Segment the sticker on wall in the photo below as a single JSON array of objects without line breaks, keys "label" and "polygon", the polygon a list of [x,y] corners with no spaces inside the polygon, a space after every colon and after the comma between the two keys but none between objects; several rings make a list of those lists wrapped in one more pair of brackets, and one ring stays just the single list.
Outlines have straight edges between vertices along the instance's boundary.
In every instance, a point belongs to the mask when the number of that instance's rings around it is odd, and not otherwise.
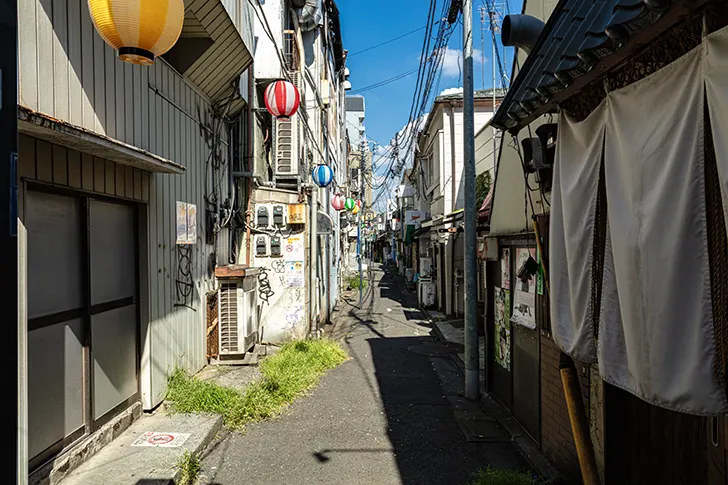
[{"label": "sticker on wall", "polygon": [[296,261],[294,262],[286,262],[285,280],[287,287],[294,287],[298,288],[306,286],[305,285],[304,264],[303,261]]},{"label": "sticker on wall", "polygon": [[511,344],[511,334],[509,314],[510,314],[510,300],[509,289],[494,288],[495,308],[495,361],[504,368],[510,371],[511,367],[511,358],[510,354]]},{"label": "sticker on wall", "polygon": [[195,244],[197,239],[197,212],[196,205],[178,201],[176,203],[176,244],[178,245]]},{"label": "sticker on wall", "polygon": [[[528,274],[525,279],[516,278],[515,285],[513,289],[514,299],[513,311],[510,320],[513,323],[532,329],[536,329],[535,310],[536,275]],[[532,265],[536,257],[536,253],[535,249],[518,248],[516,251],[516,268],[521,269],[531,256],[534,258],[531,262]]]},{"label": "sticker on wall", "polygon": [[158,432],[149,431],[143,434],[133,442],[131,446],[140,447],[166,447],[173,448],[182,446],[188,439],[192,435],[189,433],[180,433]]},{"label": "sticker on wall", "polygon": [[290,262],[301,261],[305,260],[304,249],[304,241],[303,234],[297,234],[285,238],[283,252],[285,261]]},{"label": "sticker on wall", "polygon": [[505,289],[510,289],[510,248],[504,248],[501,253],[500,263],[501,269],[501,287]]}]

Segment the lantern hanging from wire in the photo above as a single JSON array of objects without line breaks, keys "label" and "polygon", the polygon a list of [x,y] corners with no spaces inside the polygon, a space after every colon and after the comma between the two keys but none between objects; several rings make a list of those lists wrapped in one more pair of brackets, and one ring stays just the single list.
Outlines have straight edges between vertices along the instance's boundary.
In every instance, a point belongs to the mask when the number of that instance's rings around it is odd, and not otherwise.
[{"label": "lantern hanging from wire", "polygon": [[312,174],[312,179],[316,185],[322,188],[328,187],[332,182],[334,177],[334,173],[332,168],[328,166],[323,164],[319,164],[313,169]]},{"label": "lantern hanging from wire", "polygon": [[356,205],[355,205],[351,212],[354,215],[358,214],[360,211],[360,207]]},{"label": "lantern hanging from wire", "polygon": [[345,202],[345,209],[350,212],[352,212],[356,206],[354,199],[350,198],[347,198]]},{"label": "lantern hanging from wire", "polygon": [[361,200],[356,200],[356,205],[360,210],[362,206],[362,204]]},{"label": "lantern hanging from wire", "polygon": [[283,120],[288,119],[296,113],[300,104],[300,93],[297,87],[292,83],[286,80],[278,80],[273,82],[266,88],[264,96],[265,104],[267,109],[272,116]]},{"label": "lantern hanging from wire", "polygon": [[104,41],[116,50],[119,58],[126,62],[141,65],[152,65],[155,59],[169,51],[176,43],[182,31],[184,20],[184,0],[88,0],[90,15],[97,31]]},{"label": "lantern hanging from wire", "polygon": [[346,200],[345,199],[339,192],[332,197],[331,204],[334,209],[340,212],[343,208],[344,210]]}]

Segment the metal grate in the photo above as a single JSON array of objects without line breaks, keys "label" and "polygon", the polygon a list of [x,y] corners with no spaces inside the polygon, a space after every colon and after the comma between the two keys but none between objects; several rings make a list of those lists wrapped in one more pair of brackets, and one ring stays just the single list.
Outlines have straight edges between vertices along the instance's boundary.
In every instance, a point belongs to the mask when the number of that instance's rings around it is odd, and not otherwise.
[{"label": "metal grate", "polygon": [[219,314],[220,336],[220,352],[225,353],[238,352],[239,346],[238,323],[238,314],[237,285],[233,283],[223,283],[220,290],[220,310]]},{"label": "metal grate", "polygon": [[291,119],[286,120],[281,119],[277,120],[276,145],[276,169],[277,173],[291,173],[293,168],[293,134],[294,124]]}]

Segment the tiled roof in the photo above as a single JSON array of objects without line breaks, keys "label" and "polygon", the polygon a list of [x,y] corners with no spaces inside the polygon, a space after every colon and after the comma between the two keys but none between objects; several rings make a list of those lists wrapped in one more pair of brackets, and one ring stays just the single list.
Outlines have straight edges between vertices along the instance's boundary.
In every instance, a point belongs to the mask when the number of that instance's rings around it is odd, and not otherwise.
[{"label": "tiled roof", "polygon": [[[463,99],[463,93],[462,91],[458,93],[437,96],[434,102],[448,101],[455,100],[459,100]],[[474,91],[474,99],[491,99],[494,93],[492,88],[491,89],[479,90]],[[496,98],[501,98],[505,96],[507,90],[496,88],[495,93]]]},{"label": "tiled roof", "polygon": [[558,102],[571,95],[617,62],[623,59],[640,44],[647,42],[679,20],[680,16],[706,2],[699,0],[561,0],[554,10],[534,47],[519,72],[492,122],[499,129],[519,130],[540,114],[554,111]]}]

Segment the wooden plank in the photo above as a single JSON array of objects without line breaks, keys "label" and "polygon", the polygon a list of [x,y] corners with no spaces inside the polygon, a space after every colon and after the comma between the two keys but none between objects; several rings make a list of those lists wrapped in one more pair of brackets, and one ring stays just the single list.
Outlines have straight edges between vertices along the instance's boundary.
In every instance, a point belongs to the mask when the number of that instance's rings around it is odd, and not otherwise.
[{"label": "wooden plank", "polygon": [[133,188],[133,193],[132,197],[137,200],[144,200],[143,196],[142,177],[142,170],[135,168],[133,170],[133,181],[134,179]]},{"label": "wooden plank", "polygon": [[37,0],[36,20],[37,20],[37,49],[38,63],[39,97],[38,109],[42,112],[54,116],[54,105],[53,96],[54,92],[52,85],[55,80],[53,61],[53,39],[54,35],[52,22],[53,14],[53,0]]},{"label": "wooden plank", "polygon": [[142,171],[142,199],[147,202],[151,202],[150,185],[150,178],[155,175],[146,171]]},{"label": "wooden plank", "polygon": [[82,184],[82,188],[85,190],[94,191],[94,161],[93,156],[87,153],[81,153],[81,164]]},{"label": "wooden plank", "polygon": [[19,58],[18,63],[19,71],[20,103],[26,106],[38,111],[38,75],[37,42],[37,22],[36,15],[37,1],[22,1],[18,3],[18,20],[19,24],[18,35],[18,52]]},{"label": "wooden plank", "polygon": [[131,120],[133,131],[133,144],[138,147],[146,149],[143,139],[142,130],[142,122],[143,104],[144,102],[142,98],[142,74],[143,68],[140,66],[132,66],[133,90],[133,101],[132,110],[133,116],[129,116],[128,119]]},{"label": "wooden plank", "polygon": [[675,433],[672,462],[674,473],[674,485],[688,485],[707,482],[707,418],[679,413],[673,413]]},{"label": "wooden plank", "polygon": [[25,135],[20,135],[18,140],[19,166],[19,177],[22,179],[36,179],[36,155],[35,138]]},{"label": "wooden plank", "polygon": [[68,39],[67,0],[53,0],[53,27],[54,31],[53,40],[53,74],[54,110],[53,115],[58,118],[65,120],[69,120],[70,115],[69,106],[69,82]]},{"label": "wooden plank", "polygon": [[67,148],[57,145],[52,145],[53,175],[53,183],[60,185],[68,185],[68,175],[67,152]]},{"label": "wooden plank", "polygon": [[[125,112],[125,71],[127,63],[119,60],[114,52],[115,87],[116,132],[116,139],[126,142],[130,142],[126,135]],[[131,86],[128,87],[131,90]],[[131,96],[131,91],[129,93]]]},{"label": "wooden plank", "polygon": [[667,485],[673,484],[673,474],[672,467],[668,465],[671,461],[672,455],[672,450],[674,445],[672,419],[674,412],[654,406],[649,406],[649,436],[644,436],[642,445],[652,446],[648,455],[649,461],[643,468],[650,474],[652,482]]},{"label": "wooden plank", "polygon": [[106,160],[99,158],[95,157],[93,158],[94,166],[93,172],[94,180],[94,186],[93,190],[98,193],[106,193]]},{"label": "wooden plank", "polygon": [[124,63],[124,90],[123,95],[125,103],[124,115],[125,127],[125,141],[130,145],[139,146],[140,142],[139,137],[135,137],[135,105],[141,101],[137,98],[138,94],[135,82],[135,69],[141,66],[135,66],[129,63]]},{"label": "wooden plank", "polygon": [[106,134],[106,47],[105,43],[98,34],[93,35],[94,55],[94,60],[93,64],[94,70],[94,96],[93,100],[94,108],[94,113],[95,131],[102,134]]},{"label": "wooden plank", "polygon": [[116,186],[115,181],[115,176],[116,172],[115,169],[115,165],[112,161],[104,160],[105,164],[105,193],[107,194],[114,195]]},{"label": "wooden plank", "polygon": [[116,112],[117,108],[116,103],[116,57],[112,49],[108,45],[104,44],[105,86],[104,84],[106,104],[106,135],[114,138],[118,138],[117,133],[117,123]]},{"label": "wooden plank", "polygon": [[67,0],[68,4],[68,47],[69,69],[69,120],[74,124],[78,126],[84,126],[84,94],[82,84],[83,75],[82,32],[81,9],[81,0]]},{"label": "wooden plank", "polygon": [[82,68],[82,85],[83,121],[82,126],[91,130],[95,130],[98,122],[96,113],[94,109],[95,89],[94,71],[96,62],[94,52],[96,42],[94,37],[98,37],[95,32],[92,24],[87,1],[79,0],[81,8],[80,17]]},{"label": "wooden plank", "polygon": [[149,77],[153,71],[151,68],[141,69],[141,82],[140,86],[141,98],[141,116],[142,148],[151,152],[149,139],[150,135],[150,124],[149,120],[150,102]]},{"label": "wooden plank", "polygon": [[125,185],[126,181],[125,176],[125,166],[117,163],[114,168],[115,170],[115,194],[120,197],[125,197]]},{"label": "wooden plank", "polygon": [[130,166],[125,166],[125,197],[132,199],[134,198],[134,168]]},{"label": "wooden plank", "polygon": [[81,157],[81,153],[75,150],[68,149],[67,152],[68,176],[68,186],[76,188],[82,188],[82,178]]},{"label": "wooden plank", "polygon": [[45,182],[52,182],[53,180],[52,145],[51,144],[42,140],[36,140],[36,172],[38,180]]}]

